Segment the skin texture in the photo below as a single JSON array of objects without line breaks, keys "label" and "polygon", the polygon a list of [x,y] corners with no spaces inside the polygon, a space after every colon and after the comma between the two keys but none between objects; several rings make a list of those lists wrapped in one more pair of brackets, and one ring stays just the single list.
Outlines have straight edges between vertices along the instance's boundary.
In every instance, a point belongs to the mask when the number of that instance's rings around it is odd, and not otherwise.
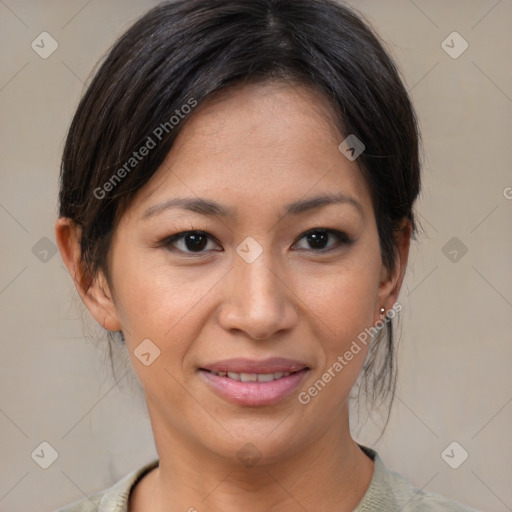
[{"label": "skin texture", "polygon": [[[390,309],[397,299],[407,263],[411,226],[405,220],[398,235],[399,255],[394,272],[386,271],[381,260],[376,222],[368,188],[357,165],[344,157],[337,148],[344,136],[337,132],[324,99],[307,87],[273,83],[240,86],[196,108],[163,165],[135,198],[116,229],[109,257],[110,285],[101,272],[87,291],[80,283],[78,232],[67,218],[57,220],[56,235],[61,254],[83,300],[96,321],[111,331],[123,330],[134,369],[144,389],[161,465],[140,481],[130,498],[130,511],[153,510],[261,511],[353,510],[369,486],[374,464],[356,445],[349,430],[347,397],[362,367],[368,349],[364,349],[306,406],[297,401],[297,393],[308,388],[347,350],[360,332],[380,320],[379,308]],[[243,407],[220,398],[198,375],[198,368],[223,359],[243,357],[259,360],[276,356],[304,361],[310,369],[299,389],[281,402],[271,406]],[[173,197],[197,197],[208,198],[234,210],[235,217],[215,217],[178,209],[167,209],[142,220],[144,211]],[[349,203],[333,204],[294,215],[282,216],[286,204],[338,191],[359,201],[362,212]],[[187,248],[183,239],[165,248],[161,240],[187,230],[205,230],[211,237],[200,255]],[[324,253],[310,244],[303,233],[315,227],[343,231],[354,241],[347,245],[331,234],[324,246],[334,250]],[[132,352],[147,337],[161,349],[160,357],[145,367]],[[264,252],[252,263],[245,262],[235,250],[248,235],[257,241]],[[254,467],[244,466],[236,455],[248,442],[256,446],[261,458]]]}]

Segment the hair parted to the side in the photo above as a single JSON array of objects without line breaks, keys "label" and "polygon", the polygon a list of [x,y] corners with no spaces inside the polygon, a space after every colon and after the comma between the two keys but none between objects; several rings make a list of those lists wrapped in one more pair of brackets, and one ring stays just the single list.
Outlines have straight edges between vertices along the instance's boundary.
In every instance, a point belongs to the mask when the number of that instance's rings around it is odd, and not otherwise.
[{"label": "hair parted to the side", "polygon": [[[109,281],[108,255],[113,231],[135,195],[153,176],[171,149],[174,141],[193,112],[187,114],[184,105],[201,104],[215,94],[240,84],[276,80],[312,87],[329,102],[342,134],[354,134],[365,144],[365,150],[356,160],[370,189],[378,230],[382,260],[387,269],[393,269],[397,263],[396,235],[400,222],[405,218],[412,222],[414,239],[418,228],[412,207],[420,191],[419,133],[413,107],[394,63],[369,25],[350,8],[333,0],[180,0],[161,3],[141,17],[118,39],[97,71],[79,105],[71,124],[62,156],[59,215],[70,219],[82,229],[80,243],[85,287],[100,270]],[[365,389],[371,402],[393,398],[396,380],[393,323],[389,321],[370,348],[363,372]],[[124,165],[152,134],[155,144],[145,157],[129,168]],[[179,116],[179,122],[168,125],[172,116]],[[112,183],[114,173],[123,178]]]}]

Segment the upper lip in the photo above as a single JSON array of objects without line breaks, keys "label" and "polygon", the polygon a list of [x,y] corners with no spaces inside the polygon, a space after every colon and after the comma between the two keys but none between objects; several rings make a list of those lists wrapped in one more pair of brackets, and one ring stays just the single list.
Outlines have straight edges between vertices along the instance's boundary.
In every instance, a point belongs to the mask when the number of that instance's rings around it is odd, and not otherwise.
[{"label": "upper lip", "polygon": [[299,361],[285,358],[275,357],[262,360],[255,360],[240,358],[219,361],[199,368],[213,372],[219,372],[250,373],[267,374],[281,372],[287,372],[292,373],[307,368],[307,365]]}]

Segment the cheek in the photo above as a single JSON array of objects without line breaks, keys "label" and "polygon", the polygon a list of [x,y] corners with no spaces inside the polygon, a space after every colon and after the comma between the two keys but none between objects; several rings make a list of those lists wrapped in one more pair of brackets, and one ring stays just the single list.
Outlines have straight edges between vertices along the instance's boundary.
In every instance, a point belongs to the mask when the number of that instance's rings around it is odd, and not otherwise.
[{"label": "cheek", "polygon": [[380,258],[379,254],[368,250],[356,253],[334,272],[322,276],[318,279],[308,279],[309,302],[313,311],[318,318],[316,325],[318,330],[314,334],[321,347],[322,356],[318,366],[304,390],[304,401],[321,394],[318,405],[323,403],[325,407],[337,409],[345,400],[362,369],[371,341],[371,332],[369,328],[373,325],[375,304],[379,284]]},{"label": "cheek", "polygon": [[[315,283],[320,291],[314,295],[313,310],[317,319],[315,323],[316,329],[313,334],[317,341],[318,366],[313,371],[310,378],[302,388],[298,398],[300,403],[310,408],[305,410],[309,415],[316,416],[319,410],[328,411],[334,415],[343,408],[348,396],[362,369],[369,349],[371,339],[369,328],[373,320],[373,307],[375,296],[375,284],[368,274],[358,274],[353,271],[327,277],[324,281]],[[361,275],[367,275],[369,279],[362,279]]]},{"label": "cheek", "polygon": [[128,259],[118,267],[118,280],[116,305],[133,368],[147,395],[152,396],[172,395],[175,404],[181,404],[186,398],[180,391],[173,378],[181,380],[179,368],[190,346],[190,341],[199,335],[200,320],[197,316],[200,308],[196,307],[204,293],[202,287],[196,287],[172,272],[169,268],[140,265],[135,260],[131,265]]},{"label": "cheek", "polygon": [[318,279],[308,282],[310,301],[316,313],[327,327],[336,335],[337,344],[353,339],[363,330],[372,324],[375,312],[375,305],[378,289],[378,273],[375,262],[363,259],[358,261],[354,257],[354,261],[335,272],[327,274]]},{"label": "cheek", "polygon": [[321,365],[318,371],[322,374],[330,369],[330,377],[326,374],[325,379],[330,381],[335,373],[337,377],[334,388],[338,388],[338,392],[347,390],[355,380],[363,364],[369,345],[359,342],[361,333],[372,324],[372,288],[359,278],[345,277],[326,282],[316,310],[321,321],[317,324],[322,332],[317,332],[316,335],[321,342],[323,355]]},{"label": "cheek", "polygon": [[127,345],[132,351],[143,340],[149,337],[164,353],[164,348],[168,349],[169,342],[172,342],[172,355],[174,360],[180,360],[180,356],[186,351],[190,342],[200,329],[201,323],[201,303],[208,295],[220,277],[216,274],[191,268],[177,269],[165,263],[153,263],[150,258],[142,256],[121,259],[116,269],[116,306],[125,335]]}]

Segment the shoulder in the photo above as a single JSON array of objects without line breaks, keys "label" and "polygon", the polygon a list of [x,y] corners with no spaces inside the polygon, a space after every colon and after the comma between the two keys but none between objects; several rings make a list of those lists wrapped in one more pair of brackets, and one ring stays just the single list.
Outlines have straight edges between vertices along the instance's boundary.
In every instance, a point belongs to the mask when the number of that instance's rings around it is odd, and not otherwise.
[{"label": "shoulder", "polygon": [[363,450],[374,460],[375,466],[373,478],[366,493],[354,512],[368,512],[376,510],[387,512],[399,510],[403,512],[432,512],[436,511],[453,512],[478,512],[476,510],[432,492],[416,488],[401,474],[387,469],[382,460],[375,450],[360,445]]},{"label": "shoulder", "polygon": [[147,473],[159,465],[159,461],[157,459],[133,471],[126,475],[111,487],[71,503],[63,508],[59,509],[54,512],[97,512],[99,509],[103,512],[127,512],[128,500],[131,490],[140,479]]}]

